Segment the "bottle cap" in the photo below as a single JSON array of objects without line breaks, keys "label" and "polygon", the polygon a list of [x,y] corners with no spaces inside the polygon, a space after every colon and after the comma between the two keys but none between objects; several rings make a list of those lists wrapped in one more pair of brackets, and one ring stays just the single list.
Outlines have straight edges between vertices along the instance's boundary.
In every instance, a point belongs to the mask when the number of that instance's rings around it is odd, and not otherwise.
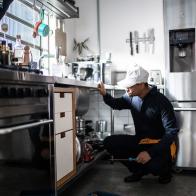
[{"label": "bottle cap", "polygon": [[16,39],[21,39],[21,35],[16,35]]},{"label": "bottle cap", "polygon": [[8,43],[8,46],[10,50],[14,49],[12,47],[12,43]]},{"label": "bottle cap", "polygon": [[4,40],[2,40],[2,45],[6,45],[6,41]]}]

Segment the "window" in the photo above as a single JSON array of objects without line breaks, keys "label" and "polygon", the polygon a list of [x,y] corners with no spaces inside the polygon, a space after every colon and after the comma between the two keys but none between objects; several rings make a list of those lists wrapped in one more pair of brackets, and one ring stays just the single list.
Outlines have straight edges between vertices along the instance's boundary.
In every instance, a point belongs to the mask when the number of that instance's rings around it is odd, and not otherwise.
[{"label": "window", "polygon": [[[6,14],[2,19],[0,22],[1,24],[4,23],[8,24],[8,33],[7,31],[5,36],[2,32],[0,35],[1,37],[6,36],[4,37],[6,38],[8,43],[12,43],[14,46],[15,42],[15,38],[17,34],[21,35],[22,43],[24,45],[30,45],[33,56],[33,60],[37,62],[39,61],[40,56],[43,50],[46,54],[48,51],[48,39],[50,38],[46,37],[42,38],[43,37],[38,36],[35,38],[32,37],[33,29],[36,22],[40,20],[39,12],[39,8],[37,5],[33,6],[34,4],[34,0],[14,0],[10,6]],[[44,21],[45,24],[48,24],[48,14],[49,13],[45,12]]]}]

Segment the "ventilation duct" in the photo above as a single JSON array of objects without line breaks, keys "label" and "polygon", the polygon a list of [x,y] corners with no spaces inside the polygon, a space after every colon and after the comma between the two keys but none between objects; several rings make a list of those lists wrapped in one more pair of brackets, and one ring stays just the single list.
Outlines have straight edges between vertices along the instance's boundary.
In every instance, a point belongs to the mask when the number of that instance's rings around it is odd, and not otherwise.
[{"label": "ventilation duct", "polygon": [[14,0],[0,0],[0,21],[2,18],[5,14],[5,13],[9,7],[9,6],[12,2]]},{"label": "ventilation duct", "polygon": [[39,3],[43,5],[54,13],[58,19],[76,18],[80,17],[79,16],[79,8],[74,5],[74,3],[69,2],[71,1],[61,0],[37,0]]}]

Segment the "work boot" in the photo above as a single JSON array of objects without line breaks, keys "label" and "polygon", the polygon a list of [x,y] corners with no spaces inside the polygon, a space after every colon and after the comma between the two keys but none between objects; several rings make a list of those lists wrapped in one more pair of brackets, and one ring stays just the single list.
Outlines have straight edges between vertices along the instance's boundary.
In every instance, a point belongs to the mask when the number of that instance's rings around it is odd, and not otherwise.
[{"label": "work boot", "polygon": [[141,180],[143,175],[140,173],[133,173],[133,174],[128,176],[124,178],[124,182],[128,183],[131,182],[136,182]]},{"label": "work boot", "polygon": [[171,173],[164,175],[160,175],[158,179],[158,182],[161,184],[166,184],[170,182],[171,182],[172,175],[171,174]]}]

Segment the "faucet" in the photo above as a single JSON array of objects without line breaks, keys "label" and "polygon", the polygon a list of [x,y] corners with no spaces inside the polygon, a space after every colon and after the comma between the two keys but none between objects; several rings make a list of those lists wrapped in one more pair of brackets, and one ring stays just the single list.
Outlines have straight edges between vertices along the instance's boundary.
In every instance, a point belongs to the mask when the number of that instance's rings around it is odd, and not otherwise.
[{"label": "faucet", "polygon": [[44,55],[40,56],[39,61],[38,65],[39,63],[39,71],[41,68],[41,63],[42,59],[47,58],[54,58],[55,56],[56,55],[46,54],[42,54]]}]

